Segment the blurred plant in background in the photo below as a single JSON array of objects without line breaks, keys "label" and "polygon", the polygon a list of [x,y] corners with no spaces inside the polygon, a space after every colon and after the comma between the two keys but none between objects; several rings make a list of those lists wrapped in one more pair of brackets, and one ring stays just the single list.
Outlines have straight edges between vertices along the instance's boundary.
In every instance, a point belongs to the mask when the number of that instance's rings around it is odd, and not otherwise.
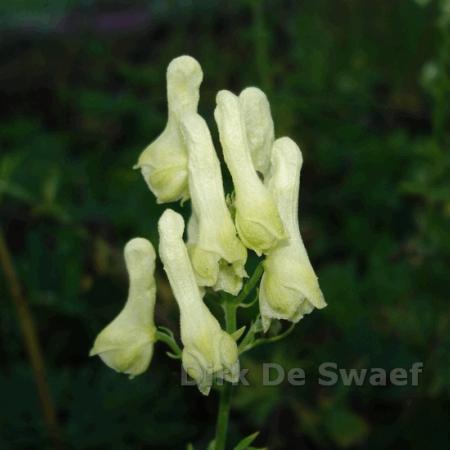
[{"label": "blurred plant in background", "polygon": [[[156,243],[156,223],[163,209],[151,199],[137,172],[131,170],[136,155],[165,124],[165,100],[162,68],[177,54],[193,54],[208,74],[198,111],[205,117],[213,117],[209,109],[218,88],[236,89],[249,84],[259,85],[267,93],[276,122],[276,134],[292,136],[304,151],[308,170],[304,173],[301,203],[303,236],[329,306],[297,327],[288,341],[271,348],[262,346],[243,358],[243,365],[250,368],[252,387],[239,387],[233,407],[237,410],[231,431],[234,442],[256,429],[265,429],[259,439],[273,449],[299,448],[440,449],[447,445],[450,385],[448,278],[450,254],[448,65],[449,31],[447,2],[382,1],[222,2],[47,2],[45,7],[31,0],[3,4],[0,9],[1,44],[0,221],[45,351],[48,376],[62,431],[69,448],[181,448],[188,439],[202,447],[205,426],[213,427],[214,414],[209,403],[199,399],[194,389],[181,389],[177,363],[157,364],[161,355],[155,351],[155,364],[167,368],[138,378],[131,383],[95,366],[85,356],[96,333],[116,312],[116,301],[125,295],[125,273],[120,247],[132,235],[144,235]],[[3,300],[0,315],[0,393],[3,403],[0,415],[0,448],[50,449],[17,321],[2,272],[0,287]],[[342,367],[408,367],[414,361],[425,362],[420,387],[320,386],[313,381],[319,363],[332,359]],[[256,360],[274,361],[287,367],[303,367],[313,380],[302,387],[282,386],[258,388],[261,375]],[[173,302],[158,265],[155,274],[161,286],[157,323],[173,326],[177,319]],[[141,214],[147,203],[150,214]]]}]

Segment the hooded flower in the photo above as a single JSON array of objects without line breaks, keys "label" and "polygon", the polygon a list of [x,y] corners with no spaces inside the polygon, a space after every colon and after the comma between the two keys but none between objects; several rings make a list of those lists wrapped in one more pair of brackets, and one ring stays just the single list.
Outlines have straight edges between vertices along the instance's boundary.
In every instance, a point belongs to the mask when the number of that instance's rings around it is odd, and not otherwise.
[{"label": "hooded flower", "polygon": [[208,286],[237,295],[242,286],[242,279],[246,274],[244,266],[246,261],[247,253],[246,249],[237,236],[235,227],[225,200],[220,163],[217,157],[208,127],[203,118],[197,114],[190,114],[184,116],[181,122],[181,129],[189,154],[188,162],[189,186],[192,205],[192,217],[188,226],[189,251],[197,282],[201,286]]},{"label": "hooded flower", "polygon": [[181,56],[172,60],[167,69],[168,120],[165,128],[161,135],[146,148],[141,154],[135,168],[140,168],[143,176],[150,189],[157,198],[157,203],[165,203],[179,200],[183,201],[189,198],[187,164],[187,153],[179,127],[181,117],[187,113],[196,113],[199,100],[199,87],[204,77],[199,63],[193,58],[189,56]]},{"label": "hooded flower", "polygon": [[235,205],[236,210],[235,223],[239,236],[246,247],[252,249],[259,255],[266,253],[285,237],[285,231],[274,200],[260,179],[253,165],[238,97],[228,91],[223,90],[218,93],[216,99],[217,104],[214,115],[219,129],[220,139],[223,149],[225,161],[231,174],[235,190]]},{"label": "hooded flower", "polygon": [[159,253],[180,310],[180,317],[181,339],[183,344],[182,363],[185,370],[196,382],[201,392],[206,396],[209,392],[215,375],[231,382],[237,381],[239,376],[239,366],[237,345],[232,337],[222,330],[217,320],[211,313],[203,301],[195,277],[186,246],[182,239],[184,228],[184,222],[182,216],[168,208],[161,217],[158,226],[160,237]]},{"label": "hooded flower", "polygon": [[310,262],[299,231],[298,214],[298,200],[302,154],[297,145],[290,138],[280,138],[275,141],[273,148],[271,161],[272,165],[270,177],[268,181],[268,187],[277,202],[281,218],[289,236],[289,240],[278,245],[267,256],[263,264],[265,269],[262,279],[259,294],[260,309],[264,331],[268,330],[272,318],[288,320],[295,323],[315,308],[324,308],[326,304],[315,273]]},{"label": "hooded flower", "polygon": [[128,374],[131,378],[144,372],[148,367],[152,358],[155,339],[154,311],[156,291],[154,275],[155,259],[155,254],[152,244],[144,238],[134,238],[127,243],[124,250],[125,261],[129,277],[129,292],[127,301],[124,307],[117,317],[98,334],[89,356],[98,355],[106,365],[117,371]]},{"label": "hooded flower", "polygon": [[247,139],[254,167],[265,179],[269,171],[270,165],[271,150],[274,140],[274,126],[271,114],[270,105],[266,96],[263,91],[255,87],[248,87],[240,93],[239,98],[242,114],[245,125]]}]

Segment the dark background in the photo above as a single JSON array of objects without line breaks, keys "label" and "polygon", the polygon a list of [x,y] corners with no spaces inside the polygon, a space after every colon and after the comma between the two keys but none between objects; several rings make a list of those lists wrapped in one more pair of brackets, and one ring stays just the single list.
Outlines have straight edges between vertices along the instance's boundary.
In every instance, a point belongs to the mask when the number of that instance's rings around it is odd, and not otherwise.
[{"label": "dark background", "polygon": [[[243,366],[251,369],[252,387],[239,387],[234,398],[230,442],[261,429],[256,445],[272,449],[443,449],[448,447],[450,392],[449,348],[450,174],[449,167],[450,1],[335,0],[285,1],[171,1],[21,0],[0,3],[0,223],[42,345],[48,379],[66,449],[184,449],[189,441],[202,449],[213,436],[217,396],[201,397],[194,387],[180,387],[179,363],[165,357],[163,345],[158,345],[149,371],[132,381],[87,356],[96,333],[117,314],[126,297],[127,283],[121,251],[127,240],[140,234],[157,243],[156,223],[161,211],[137,171],[130,170],[142,149],[161,132],[166,120],[165,69],[172,58],[189,53],[201,63],[205,76],[201,89],[200,112],[207,118],[216,139],[217,133],[212,117],[216,90],[226,88],[238,92],[249,84],[261,87],[270,99],[277,136],[289,135],[300,144],[304,155],[300,204],[301,230],[329,306],[305,318],[286,341],[257,349],[243,358]],[[39,404],[34,380],[4,270],[0,270],[0,449],[52,449]],[[422,361],[425,367],[418,387],[318,386],[317,369],[323,361],[334,361],[342,368],[409,368],[413,362]],[[307,370],[306,386],[260,387],[262,360]],[[178,312],[160,267],[157,322],[177,330]]]}]

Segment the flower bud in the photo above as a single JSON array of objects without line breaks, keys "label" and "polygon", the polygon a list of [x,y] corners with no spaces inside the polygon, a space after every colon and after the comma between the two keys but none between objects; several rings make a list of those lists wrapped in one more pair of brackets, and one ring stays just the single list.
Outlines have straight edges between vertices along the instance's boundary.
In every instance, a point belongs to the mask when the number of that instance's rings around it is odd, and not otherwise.
[{"label": "flower bud", "polygon": [[179,200],[184,201],[189,198],[187,165],[187,151],[180,132],[179,125],[182,116],[187,113],[196,113],[199,100],[199,88],[203,78],[203,74],[200,65],[194,58],[184,55],[172,60],[168,67],[167,74],[168,121],[162,134],[145,149],[141,154],[135,168],[140,168],[147,185],[157,198],[157,203],[165,203]]},{"label": "flower bud", "polygon": [[267,256],[263,264],[265,269],[262,279],[259,294],[260,311],[264,330],[268,330],[272,318],[288,320],[295,323],[315,308],[324,308],[326,304],[315,273],[309,259],[300,234],[298,220],[298,200],[302,154],[297,145],[290,138],[280,138],[275,141],[273,148],[271,161],[272,165],[268,186],[269,190],[276,199],[281,218],[289,236],[288,240],[276,246]]},{"label": "flower bud", "polygon": [[269,172],[270,164],[271,151],[274,140],[274,126],[271,114],[270,105],[266,96],[263,91],[255,87],[249,87],[240,92],[239,99],[242,115],[245,125],[247,139],[254,167],[260,173],[266,178]]},{"label": "flower bud", "polygon": [[190,114],[184,116],[181,122],[181,129],[188,151],[189,156],[188,160],[189,186],[192,205],[192,218],[189,223],[188,228],[189,252],[197,281],[198,285],[212,287],[216,290],[223,290],[236,296],[242,286],[242,278],[246,275],[244,266],[246,261],[247,253],[246,249],[237,236],[235,227],[225,200],[220,163],[217,157],[209,130],[203,118],[197,114]]},{"label": "flower bud", "polygon": [[168,208],[162,215],[158,224],[160,239],[159,253],[180,311],[180,319],[181,339],[183,344],[182,363],[185,370],[196,382],[200,391],[205,395],[209,393],[214,377],[216,376],[232,382],[237,381],[239,376],[239,366],[237,345],[234,340],[229,334],[222,330],[217,320],[211,313],[203,301],[195,277],[186,246],[183,241],[184,223],[182,216]]},{"label": "flower bud", "polygon": [[154,313],[156,290],[154,275],[155,263],[155,253],[152,245],[148,240],[141,238],[134,238],[127,243],[124,250],[125,261],[129,277],[129,292],[127,301],[124,307],[117,317],[99,333],[90,352],[90,356],[98,355],[106,365],[118,372],[127,373],[131,378],[144,372],[148,367],[152,358],[155,339]]},{"label": "flower bud", "polygon": [[238,97],[228,91],[221,91],[217,94],[216,101],[217,105],[214,114],[218,127],[225,160],[232,177],[235,190],[235,204],[236,212],[235,223],[239,236],[246,247],[252,249],[259,255],[266,253],[285,237],[285,231],[274,200],[260,179],[253,165],[247,141],[244,123],[242,117]]}]

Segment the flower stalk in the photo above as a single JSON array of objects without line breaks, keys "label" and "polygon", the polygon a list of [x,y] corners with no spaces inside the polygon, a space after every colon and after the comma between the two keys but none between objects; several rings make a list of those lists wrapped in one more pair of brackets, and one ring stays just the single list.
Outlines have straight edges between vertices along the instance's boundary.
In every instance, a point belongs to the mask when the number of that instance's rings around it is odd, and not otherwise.
[{"label": "flower stalk", "polygon": [[[226,446],[227,435],[230,412],[233,387],[232,383],[225,383],[220,390],[220,395],[216,427],[215,444],[215,450],[225,450]],[[236,331],[236,306],[232,303],[226,300],[223,304],[224,313],[225,315],[226,330],[230,335]]]}]

